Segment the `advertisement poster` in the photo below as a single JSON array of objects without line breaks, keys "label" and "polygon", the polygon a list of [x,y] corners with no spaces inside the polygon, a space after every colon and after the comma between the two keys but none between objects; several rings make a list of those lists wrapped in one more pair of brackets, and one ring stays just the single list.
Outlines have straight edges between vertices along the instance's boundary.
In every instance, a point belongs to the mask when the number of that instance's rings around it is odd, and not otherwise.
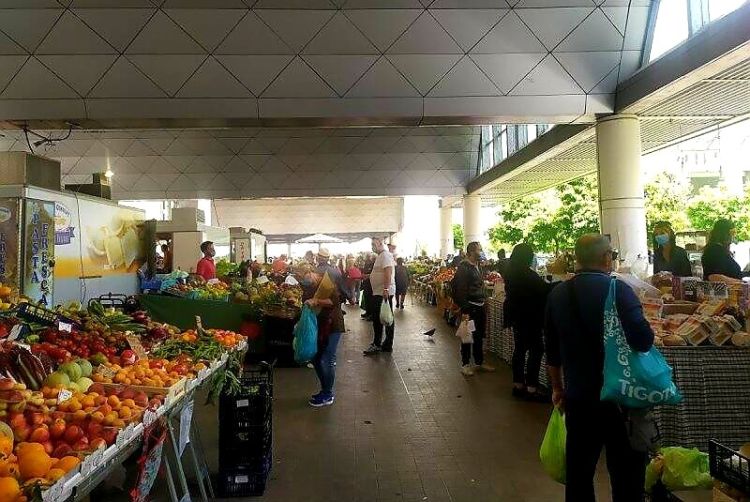
[{"label": "advertisement poster", "polygon": [[19,287],[19,250],[20,246],[19,233],[19,209],[20,211],[19,199],[13,198],[0,199],[0,281],[4,285],[15,287]]},{"label": "advertisement poster", "polygon": [[82,247],[84,275],[88,277],[135,273],[144,262],[146,251],[142,235],[143,229],[138,227],[143,220],[142,213],[124,207],[98,203],[81,198],[79,202],[79,212],[81,216],[81,230],[80,234]]},{"label": "advertisement poster", "polygon": [[55,203],[30,199],[25,199],[24,216],[24,274],[23,291],[24,295],[43,306],[53,306],[53,270],[49,263],[55,260]]}]

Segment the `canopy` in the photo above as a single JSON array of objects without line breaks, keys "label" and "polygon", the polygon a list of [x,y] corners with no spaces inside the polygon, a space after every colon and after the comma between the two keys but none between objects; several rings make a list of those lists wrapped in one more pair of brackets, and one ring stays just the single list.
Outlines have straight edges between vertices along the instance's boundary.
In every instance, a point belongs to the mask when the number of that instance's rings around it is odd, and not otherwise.
[{"label": "canopy", "polygon": [[343,242],[341,239],[324,234],[317,233],[307,237],[295,240],[295,242],[300,244],[305,243],[317,244],[330,243],[339,243]]}]

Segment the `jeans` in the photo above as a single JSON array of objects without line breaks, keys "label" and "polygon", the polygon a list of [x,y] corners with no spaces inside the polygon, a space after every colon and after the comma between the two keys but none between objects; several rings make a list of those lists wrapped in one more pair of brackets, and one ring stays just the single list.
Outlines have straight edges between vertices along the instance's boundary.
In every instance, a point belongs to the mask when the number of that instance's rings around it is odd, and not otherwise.
[{"label": "jeans", "polygon": [[474,321],[475,326],[475,330],[472,334],[473,343],[461,343],[461,352],[462,364],[466,365],[470,364],[472,354],[473,352],[474,361],[476,365],[483,365],[483,341],[485,337],[486,327],[486,312],[484,306],[475,306],[471,305],[468,314],[470,319]]},{"label": "jeans", "polygon": [[566,449],[567,453],[566,464],[567,471],[566,502],[595,502],[593,479],[602,447],[606,448],[606,462],[610,477],[613,502],[642,502],[644,495],[645,468],[647,459],[646,454],[633,451],[629,443],[624,417],[617,405],[613,403],[597,401],[591,402],[567,400],[565,407],[565,417],[567,432]]},{"label": "jeans", "polygon": [[312,362],[321,386],[321,394],[327,397],[333,396],[333,389],[335,381],[335,367],[337,347],[340,341],[341,333],[330,333],[326,339],[319,343],[318,351],[314,357]]},{"label": "jeans", "polygon": [[[374,334],[373,344],[385,350],[391,350],[393,345],[395,325],[395,319],[393,324],[385,327],[385,340],[383,341],[383,326],[380,321],[380,311],[383,300],[383,296],[373,295],[372,300],[372,309],[371,309]],[[393,296],[388,296],[388,302],[392,310],[393,304]]]},{"label": "jeans", "polygon": [[[524,384],[529,387],[539,387],[539,374],[543,352],[543,340],[541,328],[514,327],[514,349],[512,358],[513,382],[519,384]],[[525,357],[528,351],[528,361]]]}]

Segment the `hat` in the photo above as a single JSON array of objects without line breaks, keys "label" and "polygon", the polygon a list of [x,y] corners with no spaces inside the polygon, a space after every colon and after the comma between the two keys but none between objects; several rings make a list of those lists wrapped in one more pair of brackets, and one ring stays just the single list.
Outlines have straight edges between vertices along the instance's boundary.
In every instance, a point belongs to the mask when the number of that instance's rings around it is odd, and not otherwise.
[{"label": "hat", "polygon": [[318,251],[317,255],[326,258],[330,258],[330,253],[328,249],[326,248],[321,247]]}]

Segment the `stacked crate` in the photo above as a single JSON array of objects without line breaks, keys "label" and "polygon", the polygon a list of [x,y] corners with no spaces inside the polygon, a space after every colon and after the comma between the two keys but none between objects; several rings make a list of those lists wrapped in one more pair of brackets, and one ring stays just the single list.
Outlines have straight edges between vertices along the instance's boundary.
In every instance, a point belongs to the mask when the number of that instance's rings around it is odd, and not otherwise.
[{"label": "stacked crate", "polygon": [[220,399],[219,418],[219,483],[222,496],[229,497],[236,496],[258,496],[263,494],[272,464],[272,401],[273,393],[272,366],[264,363],[250,369],[246,369],[241,378],[241,392],[234,395],[223,394]]}]

